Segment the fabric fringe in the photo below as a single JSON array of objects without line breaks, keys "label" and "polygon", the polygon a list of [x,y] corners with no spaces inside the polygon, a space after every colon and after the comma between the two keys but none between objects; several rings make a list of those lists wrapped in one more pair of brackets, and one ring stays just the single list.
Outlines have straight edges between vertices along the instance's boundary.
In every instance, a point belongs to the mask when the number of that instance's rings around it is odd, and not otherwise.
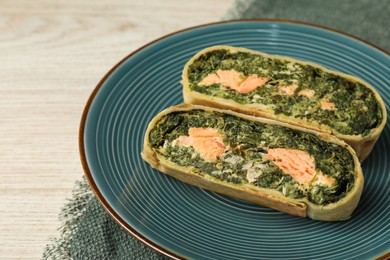
[{"label": "fabric fringe", "polygon": [[80,181],[76,181],[75,186],[72,191],[72,196],[60,211],[59,218],[62,224],[59,230],[60,234],[59,238],[54,238],[50,239],[51,243],[46,245],[43,255],[43,259],[71,259],[70,252],[70,241],[74,234],[77,230],[77,225],[80,218],[84,212],[87,204],[93,197],[93,193],[89,186],[89,185],[84,175]]}]

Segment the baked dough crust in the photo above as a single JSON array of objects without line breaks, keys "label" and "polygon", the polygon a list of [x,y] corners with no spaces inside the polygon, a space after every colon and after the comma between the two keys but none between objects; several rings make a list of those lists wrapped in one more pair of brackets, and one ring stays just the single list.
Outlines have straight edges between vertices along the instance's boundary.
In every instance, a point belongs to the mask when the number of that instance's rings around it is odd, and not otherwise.
[{"label": "baked dough crust", "polygon": [[[184,102],[187,103],[214,107],[224,109],[230,109],[241,113],[268,118],[295,125],[300,126],[318,131],[332,134],[348,143],[355,151],[361,163],[368,157],[386,124],[387,114],[384,102],[379,94],[371,85],[356,77],[330,70],[317,64],[298,60],[287,57],[272,55],[256,51],[243,48],[227,46],[214,46],[205,49],[199,52],[186,63],[182,73],[182,81]],[[240,104],[232,100],[214,97],[190,90],[189,86],[188,71],[190,65],[203,54],[216,50],[227,50],[231,52],[244,52],[270,58],[274,58],[311,66],[340,76],[348,80],[360,83],[372,90],[382,110],[382,121],[379,126],[371,130],[369,134],[364,136],[360,135],[347,135],[339,133],[328,126],[311,121],[310,122],[304,119],[294,118],[280,114],[276,115],[272,110],[263,105],[250,104],[246,105]]]},{"label": "baked dough crust", "polygon": [[[247,201],[300,217],[309,217],[316,220],[333,221],[344,220],[350,218],[360,199],[364,183],[362,171],[359,161],[354,150],[346,143],[327,133],[321,133],[308,129],[290,125],[282,122],[269,119],[250,116],[231,111],[208,107],[188,104],[184,104],[168,108],[158,114],[149,124],[145,134],[143,150],[141,154],[143,159],[147,162],[154,168],[183,182],[205,189]],[[180,111],[189,111],[195,109],[201,109],[208,112],[217,112],[229,114],[245,119],[262,123],[279,125],[305,132],[314,134],[323,140],[343,146],[352,154],[355,165],[355,184],[351,191],[343,198],[337,202],[326,205],[316,205],[310,202],[306,199],[293,199],[285,197],[279,192],[275,190],[256,187],[252,185],[242,184],[235,184],[224,182],[207,175],[201,176],[193,167],[183,167],[169,161],[159,154],[154,151],[149,141],[149,134],[151,130],[162,117],[173,112]]]}]

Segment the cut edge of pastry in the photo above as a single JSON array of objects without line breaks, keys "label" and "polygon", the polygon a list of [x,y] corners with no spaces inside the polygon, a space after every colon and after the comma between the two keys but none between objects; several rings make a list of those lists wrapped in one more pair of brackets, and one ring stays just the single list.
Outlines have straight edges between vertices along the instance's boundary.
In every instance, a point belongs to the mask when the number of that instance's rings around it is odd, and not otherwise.
[{"label": "cut edge of pastry", "polygon": [[[347,144],[343,141],[327,133],[320,133],[313,130],[292,125],[270,119],[250,116],[231,111],[203,106],[187,104],[181,104],[181,105],[170,107],[159,113],[150,123],[146,131],[144,141],[144,148],[140,156],[154,168],[185,183],[222,194],[240,199],[264,206],[292,215],[300,217],[309,217],[315,220],[332,221],[336,221],[349,219],[357,206],[360,199],[364,184],[363,176],[359,161],[354,150]],[[193,109],[201,109],[208,112],[217,112],[229,114],[249,120],[278,125],[317,135],[323,140],[343,146],[350,152],[353,157],[355,168],[355,181],[354,186],[348,194],[337,202],[324,205],[316,205],[304,199],[292,199],[284,196],[279,192],[275,190],[256,187],[243,184],[238,185],[225,182],[216,179],[212,177],[204,177],[200,175],[191,167],[182,167],[167,160],[162,156],[154,152],[149,142],[149,134],[154,125],[164,116],[175,111],[189,111]]]},{"label": "cut edge of pastry", "polygon": [[[320,132],[332,134],[349,144],[355,150],[360,162],[363,162],[370,154],[386,124],[387,114],[385,103],[375,88],[366,82],[356,77],[328,69],[320,65],[314,63],[277,55],[272,55],[244,48],[228,46],[212,46],[202,50],[192,57],[186,64],[182,72],[182,81],[184,102],[197,105],[209,106],[222,109],[227,109],[246,114],[255,116],[268,118],[293,125],[300,126]],[[311,121],[297,118],[291,119],[291,117],[280,114],[276,115],[272,110],[263,105],[257,105],[251,104],[247,105],[243,105],[231,100],[215,97],[192,91],[189,86],[188,69],[191,64],[202,55],[208,52],[223,49],[232,52],[244,52],[259,55],[270,58],[282,59],[290,62],[313,66],[322,70],[362,84],[373,91],[374,95],[380,106],[382,113],[382,121],[377,127],[372,129],[369,134],[362,136],[361,134],[357,135],[347,135],[339,133],[328,126]]]}]

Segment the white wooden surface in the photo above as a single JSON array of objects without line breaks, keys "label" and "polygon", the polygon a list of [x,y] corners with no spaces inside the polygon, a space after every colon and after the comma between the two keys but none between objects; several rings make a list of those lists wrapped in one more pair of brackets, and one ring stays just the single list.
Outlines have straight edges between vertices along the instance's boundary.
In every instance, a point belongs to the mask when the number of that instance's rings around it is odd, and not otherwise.
[{"label": "white wooden surface", "polygon": [[70,195],[75,181],[81,178],[83,173],[79,159],[78,142],[78,131],[80,118],[86,101],[98,82],[109,69],[127,54],[158,37],[187,27],[219,20],[231,6],[234,0],[161,1],[157,0],[131,1],[110,0],[94,1],[65,0],[61,1],[39,0],[0,0],[0,259],[39,259],[49,238],[58,235],[58,213]]}]

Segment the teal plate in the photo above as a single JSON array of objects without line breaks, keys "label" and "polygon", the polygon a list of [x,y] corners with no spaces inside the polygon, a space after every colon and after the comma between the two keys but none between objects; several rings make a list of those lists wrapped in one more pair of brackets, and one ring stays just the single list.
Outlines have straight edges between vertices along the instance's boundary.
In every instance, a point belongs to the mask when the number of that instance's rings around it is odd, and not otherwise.
[{"label": "teal plate", "polygon": [[88,179],[97,196],[107,210],[125,229],[156,250],[174,258],[209,259],[358,259],[385,258],[390,256],[390,131],[389,120],[370,157],[362,165],[365,178],[365,186],[361,200],[351,219],[343,222],[323,222],[300,218],[281,213],[274,210],[213,193],[182,183],[151,168],[141,157],[144,133],[150,120],[163,109],[182,102],[181,73],[184,64],[196,53],[206,47],[214,45],[228,45],[244,47],[272,54],[282,55],[318,63],[331,69],[357,76],[372,84],[380,93],[386,103],[390,105],[390,56],[384,51],[353,37],[321,27],[289,21],[269,20],[238,20],[199,26],[168,35],[145,46],[125,58],[104,77],[90,97],[84,112],[80,129],[80,149],[82,163]]}]

